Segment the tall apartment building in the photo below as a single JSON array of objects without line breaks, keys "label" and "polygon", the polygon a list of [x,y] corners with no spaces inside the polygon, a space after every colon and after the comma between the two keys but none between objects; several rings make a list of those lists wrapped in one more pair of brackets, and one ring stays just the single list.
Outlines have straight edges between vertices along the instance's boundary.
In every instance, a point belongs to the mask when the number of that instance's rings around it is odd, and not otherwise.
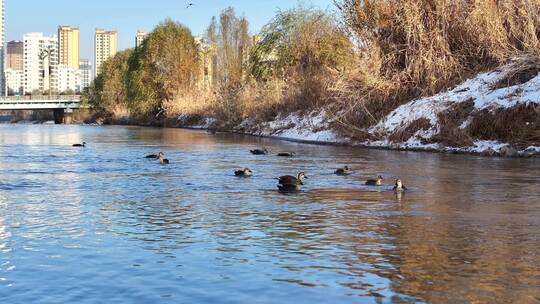
[{"label": "tall apartment building", "polygon": [[48,93],[49,89],[52,91],[56,91],[58,87],[57,79],[58,55],[58,40],[56,36],[49,37],[45,36],[41,33],[29,33],[24,35],[24,93],[32,93],[37,90],[43,93]]},{"label": "tall apartment building", "polygon": [[5,74],[6,91],[7,95],[23,95],[24,77],[24,43],[21,41],[10,41],[7,45],[6,67]]},{"label": "tall apartment building", "polygon": [[58,27],[58,44],[59,60],[59,64],[73,69],[79,69],[80,51],[80,31],[78,27],[74,27],[62,25]]},{"label": "tall apartment building", "polygon": [[24,67],[24,43],[21,41],[9,41],[7,47],[6,68],[9,69],[22,71]]},{"label": "tall apartment building", "polygon": [[141,46],[148,34],[145,32],[141,31],[137,31],[135,39],[135,46],[137,49],[140,45]]},{"label": "tall apartment building", "polygon": [[100,74],[102,64],[108,59],[116,54],[118,45],[118,35],[116,31],[106,31],[102,29],[96,29],[95,34],[95,61],[96,75]]},{"label": "tall apartment building", "polygon": [[4,69],[5,65],[5,28],[5,0],[0,0],[0,56],[0,96],[6,96],[6,86]]},{"label": "tall apartment building", "polygon": [[81,82],[81,90],[82,90],[87,87],[89,87],[93,79],[92,74],[92,64],[90,60],[88,59],[81,59],[80,63],[79,64],[80,68]]},{"label": "tall apartment building", "polygon": [[81,92],[81,77],[80,70],[64,65],[59,65],[57,72],[58,78],[57,76],[58,81],[57,90],[58,93],[65,93],[70,92],[70,94],[77,93]]},{"label": "tall apartment building", "polygon": [[24,89],[24,71],[22,70],[16,70],[8,68],[5,71],[5,78],[6,82],[7,92],[6,92],[8,96],[19,96],[23,95]]}]

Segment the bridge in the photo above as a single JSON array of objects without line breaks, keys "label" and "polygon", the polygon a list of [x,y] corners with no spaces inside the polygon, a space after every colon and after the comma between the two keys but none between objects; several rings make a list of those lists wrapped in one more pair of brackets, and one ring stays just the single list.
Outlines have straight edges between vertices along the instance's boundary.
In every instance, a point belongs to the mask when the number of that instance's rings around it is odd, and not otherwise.
[{"label": "bridge", "polygon": [[72,113],[74,109],[84,108],[81,105],[80,96],[76,95],[46,95],[44,96],[20,96],[0,97],[0,111],[25,110],[53,110],[54,112],[55,123],[59,124],[67,122],[66,121],[65,113]]}]

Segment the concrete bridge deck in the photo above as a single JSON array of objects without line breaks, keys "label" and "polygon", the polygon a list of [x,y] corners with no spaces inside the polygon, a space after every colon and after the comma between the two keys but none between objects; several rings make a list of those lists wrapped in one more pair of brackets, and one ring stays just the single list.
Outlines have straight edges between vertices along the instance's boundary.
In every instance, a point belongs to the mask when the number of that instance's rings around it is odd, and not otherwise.
[{"label": "concrete bridge deck", "polygon": [[31,110],[52,110],[54,113],[54,119],[56,124],[69,123],[71,120],[71,115],[68,113],[72,113],[74,109],[87,108],[81,105],[80,96],[76,95],[48,95],[46,96],[30,96],[0,97],[0,111]]},{"label": "concrete bridge deck", "polygon": [[80,96],[76,95],[52,95],[50,96],[32,96],[0,97],[0,110],[44,110],[51,109],[49,110],[64,109],[78,109],[82,107],[81,105]]}]

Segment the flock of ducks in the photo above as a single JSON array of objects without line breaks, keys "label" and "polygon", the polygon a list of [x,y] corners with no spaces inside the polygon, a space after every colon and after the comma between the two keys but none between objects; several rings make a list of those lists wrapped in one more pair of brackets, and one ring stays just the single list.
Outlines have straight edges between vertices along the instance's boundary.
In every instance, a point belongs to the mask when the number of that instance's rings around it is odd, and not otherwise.
[{"label": "flock of ducks", "polygon": [[[297,176],[285,175],[278,178],[278,189],[283,192],[289,192],[300,191],[305,182],[308,178],[305,172],[300,172]],[[163,165],[170,164],[169,159],[165,158],[164,152],[160,152],[157,154],[150,154],[145,156],[146,159],[157,160]],[[253,172],[249,167],[234,171],[235,176],[248,178],[253,176]],[[353,171],[347,166],[342,167],[334,171],[334,174],[340,176],[347,176],[353,174]],[[365,183],[365,185],[372,186],[382,186],[384,178],[380,175],[375,179],[368,179]],[[394,184],[393,191],[400,192],[408,190],[403,184],[401,180],[397,179]],[[261,149],[256,149],[250,150],[250,153],[254,155],[267,155],[270,153],[266,147]],[[282,157],[293,157],[297,154],[294,152],[281,152],[276,155]],[[73,147],[86,147],[86,142],[79,144],[74,144]]]},{"label": "flock of ducks", "polygon": [[[301,187],[308,178],[304,172],[300,172],[296,177],[289,175],[279,177],[278,189],[281,191],[299,191]],[[339,176],[347,176],[353,174],[353,172],[347,165],[342,168],[339,168],[333,173]],[[365,182],[366,185],[371,186],[382,186],[383,178],[380,174],[376,179],[370,179]],[[250,177],[254,174],[249,168],[245,168],[242,170],[235,171],[235,176]],[[404,191],[408,190],[403,184],[401,180],[397,179],[392,190],[397,191]],[[250,150],[251,153],[255,155],[265,155],[269,154],[268,148],[264,148]],[[281,152],[276,155],[282,157],[293,157],[297,154],[294,152]]]}]

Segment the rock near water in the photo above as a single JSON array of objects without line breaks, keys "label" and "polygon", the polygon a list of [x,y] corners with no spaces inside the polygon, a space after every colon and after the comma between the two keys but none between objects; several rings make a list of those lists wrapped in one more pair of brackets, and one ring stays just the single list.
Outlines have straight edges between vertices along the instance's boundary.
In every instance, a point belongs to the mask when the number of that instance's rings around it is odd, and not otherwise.
[{"label": "rock near water", "polygon": [[481,155],[486,156],[493,156],[497,153],[496,152],[495,150],[491,148],[487,148],[486,150],[482,151]]},{"label": "rock near water", "polygon": [[506,157],[514,157],[518,156],[518,151],[510,146],[508,145],[501,148],[500,151],[501,156]]},{"label": "rock near water", "polygon": [[531,157],[538,156],[540,154],[536,149],[532,148],[527,148],[529,149],[524,150],[522,154],[522,156],[527,157]]}]

